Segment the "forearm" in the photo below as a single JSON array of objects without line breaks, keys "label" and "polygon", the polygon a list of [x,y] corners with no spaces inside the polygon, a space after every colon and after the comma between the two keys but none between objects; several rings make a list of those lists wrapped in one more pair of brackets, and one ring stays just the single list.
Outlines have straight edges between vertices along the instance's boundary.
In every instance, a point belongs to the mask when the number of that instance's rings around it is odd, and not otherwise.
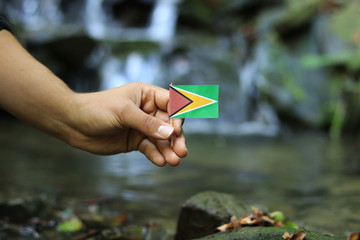
[{"label": "forearm", "polygon": [[65,83],[58,78],[49,70],[30,55],[26,51],[10,33],[4,30],[0,32],[0,107],[17,117],[59,138],[65,140],[72,130],[70,126],[70,118],[76,107],[76,94],[67,87]]}]

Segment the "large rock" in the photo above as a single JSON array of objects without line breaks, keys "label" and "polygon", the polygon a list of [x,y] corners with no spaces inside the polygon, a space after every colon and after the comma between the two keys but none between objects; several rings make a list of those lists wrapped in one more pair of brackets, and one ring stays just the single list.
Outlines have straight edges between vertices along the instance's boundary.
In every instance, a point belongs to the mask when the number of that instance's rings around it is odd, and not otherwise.
[{"label": "large rock", "polygon": [[252,210],[247,205],[228,194],[210,191],[206,191],[197,194],[188,199],[182,207],[178,221],[177,232],[175,238],[177,240],[193,239],[215,233],[217,227],[228,222],[233,215],[239,217]]},{"label": "large rock", "polygon": [[[293,234],[299,231],[299,229],[291,228],[269,227],[242,227],[244,228],[239,228],[235,230],[231,231],[224,232],[211,235],[201,238],[196,240],[205,240],[209,239],[214,240],[257,240],[282,239],[284,232],[288,232],[289,234]],[[310,240],[334,240],[341,239],[336,237],[312,232],[304,231],[306,235],[305,239]]]}]

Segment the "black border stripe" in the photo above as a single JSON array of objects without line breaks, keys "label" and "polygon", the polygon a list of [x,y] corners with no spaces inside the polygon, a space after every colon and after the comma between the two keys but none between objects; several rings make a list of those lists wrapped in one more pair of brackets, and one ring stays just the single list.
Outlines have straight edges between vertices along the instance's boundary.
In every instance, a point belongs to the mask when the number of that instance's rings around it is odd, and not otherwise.
[{"label": "black border stripe", "polygon": [[171,117],[186,107],[192,103],[193,103],[193,100],[192,100],[180,92],[173,87],[171,85],[170,88],[171,88],[179,94],[183,96],[185,98],[189,100],[190,102],[175,112],[171,115],[168,117]]}]

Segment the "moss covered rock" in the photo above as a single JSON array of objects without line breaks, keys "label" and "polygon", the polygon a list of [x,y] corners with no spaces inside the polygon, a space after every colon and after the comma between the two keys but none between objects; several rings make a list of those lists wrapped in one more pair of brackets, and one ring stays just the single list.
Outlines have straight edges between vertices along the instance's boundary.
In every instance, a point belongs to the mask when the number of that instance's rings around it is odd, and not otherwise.
[{"label": "moss covered rock", "polygon": [[179,240],[184,239],[191,239],[204,236],[215,233],[217,227],[228,222],[233,215],[237,216],[241,216],[252,210],[248,206],[231,195],[228,194],[210,191],[206,191],[197,194],[188,199],[182,207],[179,217],[177,229],[177,233],[175,239]]},{"label": "moss covered rock", "polygon": [[[277,239],[281,240],[284,233],[287,232],[290,234],[293,234],[299,231],[299,229],[293,228],[266,227],[242,227],[244,228],[239,228],[235,230],[214,234],[201,238],[196,240],[206,240],[210,239],[215,240],[261,240]],[[311,232],[304,232],[306,235],[305,240],[335,240],[340,239],[333,236],[325,235],[319,233]]]}]

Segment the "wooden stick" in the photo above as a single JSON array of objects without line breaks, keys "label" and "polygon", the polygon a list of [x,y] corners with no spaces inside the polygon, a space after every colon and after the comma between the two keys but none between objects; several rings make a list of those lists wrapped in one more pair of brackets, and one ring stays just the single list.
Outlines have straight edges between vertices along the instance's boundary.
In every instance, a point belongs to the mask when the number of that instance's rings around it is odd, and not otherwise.
[{"label": "wooden stick", "polygon": [[[174,142],[174,136],[172,136],[170,142],[171,150],[173,148]],[[173,123],[173,119],[171,117],[170,120],[170,124],[173,128],[174,127]],[[174,84],[171,82],[170,86],[171,86]]]},{"label": "wooden stick", "polygon": [[[173,148],[174,142],[174,136],[172,136],[170,141],[170,145],[172,149]],[[173,120],[174,119],[170,118],[170,124],[173,128],[174,127],[173,124]]]}]

